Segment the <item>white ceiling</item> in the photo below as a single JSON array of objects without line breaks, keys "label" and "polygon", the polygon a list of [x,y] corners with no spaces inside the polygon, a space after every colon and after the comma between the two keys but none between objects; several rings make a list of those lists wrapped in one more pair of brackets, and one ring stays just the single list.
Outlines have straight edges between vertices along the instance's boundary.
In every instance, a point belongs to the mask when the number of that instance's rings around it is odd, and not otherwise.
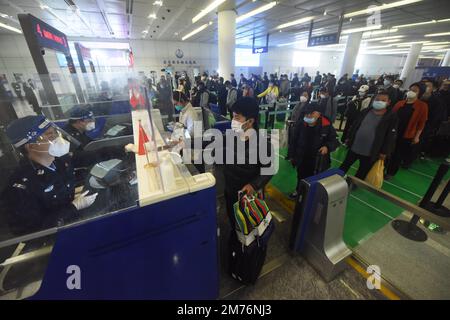
[{"label": "white ceiling", "polygon": [[[19,12],[30,13],[71,36],[76,37],[82,36],[115,39],[143,39],[143,30],[148,30],[145,40],[181,40],[181,37],[207,22],[212,21],[212,25],[189,39],[188,41],[211,43],[217,43],[217,13],[213,11],[196,23],[192,23],[192,18],[214,0],[163,0],[163,6],[154,5],[154,0],[0,0],[0,13],[9,15],[16,19]],[[278,25],[311,15],[315,15],[315,30],[320,29],[324,33],[337,31],[338,18],[342,11],[346,13],[366,8],[370,5],[380,5],[386,1],[346,0],[279,0],[276,6],[265,12],[237,24],[236,36],[238,44],[251,45],[251,39],[254,35],[264,42],[266,34],[270,33],[270,46],[294,42],[298,36],[305,38],[309,27],[309,22],[285,29],[281,33],[275,30]],[[424,0],[417,3],[386,10],[381,12],[381,23],[384,29],[395,25],[450,18],[450,0]],[[394,35],[405,35],[401,42],[426,40],[439,41],[450,41],[450,36],[423,38],[426,33],[450,32],[450,22],[446,22],[401,29]],[[239,16],[246,13],[272,0],[236,0],[236,9]],[[347,29],[365,26],[367,15],[353,17],[352,21],[345,19],[343,29]],[[102,7],[106,15],[114,34],[110,34],[101,13]],[[73,12],[68,5],[71,1],[79,8],[82,19]],[[10,19],[0,17],[0,22],[17,27],[21,27]],[[48,6],[64,23],[45,9],[41,9],[41,5]],[[378,46],[387,44],[374,41],[369,45]],[[0,27],[0,33],[10,33],[12,32]],[[127,8],[132,4],[132,13],[127,15]],[[156,13],[156,19],[147,18],[152,13]],[[399,0],[386,0],[390,3]]]}]

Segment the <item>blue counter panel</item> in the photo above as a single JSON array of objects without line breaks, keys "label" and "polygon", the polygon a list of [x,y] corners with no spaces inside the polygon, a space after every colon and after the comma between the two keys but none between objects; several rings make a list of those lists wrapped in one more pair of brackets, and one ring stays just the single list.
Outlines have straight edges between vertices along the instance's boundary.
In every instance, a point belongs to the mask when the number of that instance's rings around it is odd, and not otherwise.
[{"label": "blue counter panel", "polygon": [[[41,288],[32,299],[217,299],[219,292],[219,273],[217,245],[216,196],[215,188],[210,188],[144,207],[118,213],[59,232]],[[66,282],[71,275],[67,273],[67,268],[72,265],[80,266],[81,289],[68,289]]]}]

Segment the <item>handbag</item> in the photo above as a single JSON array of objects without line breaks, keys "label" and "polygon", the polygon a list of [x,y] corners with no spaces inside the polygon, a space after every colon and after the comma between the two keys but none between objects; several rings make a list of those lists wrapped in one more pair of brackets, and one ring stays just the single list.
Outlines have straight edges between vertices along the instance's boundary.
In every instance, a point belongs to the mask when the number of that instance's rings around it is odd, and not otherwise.
[{"label": "handbag", "polygon": [[261,192],[250,195],[243,195],[239,193],[237,202],[233,205],[234,211],[234,216],[237,228],[236,231],[238,238],[242,244],[247,246],[264,234],[272,219],[269,208],[264,200]]}]

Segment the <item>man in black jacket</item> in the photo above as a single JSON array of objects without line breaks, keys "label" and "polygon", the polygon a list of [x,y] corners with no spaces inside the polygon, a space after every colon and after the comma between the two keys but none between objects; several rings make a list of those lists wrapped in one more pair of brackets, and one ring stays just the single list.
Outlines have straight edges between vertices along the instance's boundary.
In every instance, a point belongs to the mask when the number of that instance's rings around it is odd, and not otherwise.
[{"label": "man in black jacket", "polygon": [[227,112],[227,106],[226,106],[228,91],[227,93],[227,89],[224,83],[224,78],[222,77],[219,78],[218,91],[218,102],[221,113],[224,116],[226,116]]},{"label": "man in black jacket", "polygon": [[391,103],[388,92],[384,91],[380,91],[374,99],[372,106],[362,111],[360,115],[355,121],[352,126],[346,143],[349,148],[347,155],[340,168],[346,173],[355,161],[359,160],[359,167],[355,176],[364,180],[374,163],[379,159],[384,160],[394,151],[397,132],[397,115],[388,109]]},{"label": "man in black jacket", "polygon": [[290,141],[288,151],[288,156],[293,166],[297,168],[297,176],[298,178],[296,191],[289,196],[292,198],[296,198],[300,180],[327,170],[331,165],[330,155],[338,146],[336,131],[328,118],[320,113],[320,107],[315,104],[311,104],[305,107],[304,117],[299,118],[295,126],[293,137]]},{"label": "man in black jacket", "polygon": [[[272,174],[264,174],[261,168],[270,167],[270,163],[263,164],[259,156],[259,143],[261,136],[258,132],[258,120],[259,108],[255,99],[250,97],[244,97],[236,101],[233,105],[231,110],[233,115],[232,122],[232,129],[238,136],[235,140],[230,150],[228,143],[226,145],[224,159],[233,158],[233,163],[226,163],[224,167],[225,189],[224,193],[228,218],[234,231],[235,225],[233,205],[238,199],[238,192],[242,192],[248,194],[253,194],[255,191],[262,190],[272,177]],[[275,155],[271,147],[269,139],[267,141],[267,149],[270,154],[268,155],[272,160]],[[258,150],[253,150],[250,141],[252,138],[257,139]],[[244,153],[237,153],[242,150],[238,148],[238,143],[244,143]],[[227,130],[226,139],[232,138]],[[253,163],[252,159],[256,160]]]}]

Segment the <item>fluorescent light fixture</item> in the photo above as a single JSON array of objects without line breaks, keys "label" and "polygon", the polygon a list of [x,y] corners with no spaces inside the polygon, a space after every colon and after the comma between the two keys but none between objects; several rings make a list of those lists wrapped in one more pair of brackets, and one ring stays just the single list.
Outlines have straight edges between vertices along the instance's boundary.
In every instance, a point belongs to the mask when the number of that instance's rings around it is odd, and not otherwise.
[{"label": "fluorescent light fixture", "polygon": [[4,18],[8,18],[9,16],[9,15],[2,13],[0,13],[0,17]]},{"label": "fluorescent light fixture", "polygon": [[440,33],[426,34],[423,36],[427,37],[431,37],[442,36],[446,36],[450,35],[450,32],[442,32],[444,33]]},{"label": "fluorescent light fixture", "polygon": [[275,28],[277,29],[283,29],[292,26],[304,23],[312,20],[313,18],[314,20],[314,16],[308,16],[310,17],[305,17],[294,21],[283,24],[280,25]]},{"label": "fluorescent light fixture", "polygon": [[151,18],[152,19],[156,19],[157,17],[156,18],[156,13],[152,13],[148,15],[149,20]]},{"label": "fluorescent light fixture", "polygon": [[392,45],[381,45],[379,46],[373,46],[367,47],[363,47],[360,49],[369,50],[374,49],[387,48],[391,48],[394,46]]},{"label": "fluorescent light fixture", "polygon": [[434,20],[426,21],[415,23],[400,25],[395,26],[392,28],[403,28],[417,26],[422,25],[433,24],[437,23],[450,22],[450,18],[446,18],[448,19]]},{"label": "fluorescent light fixture", "polygon": [[188,34],[183,37],[182,36],[182,41],[183,41],[202,31],[208,27],[208,26],[212,24],[212,22],[208,22],[210,23],[207,23],[194,30]]},{"label": "fluorescent light fixture", "polygon": [[153,5],[163,6],[163,1],[159,0],[155,0],[157,1],[154,1]]},{"label": "fluorescent light fixture", "polygon": [[290,46],[290,45],[301,44],[304,42],[302,41],[295,41],[297,42],[292,42],[288,43],[278,44],[277,47]]},{"label": "fluorescent light fixture", "polygon": [[380,42],[384,43],[392,43],[397,42],[402,40],[400,39],[391,39],[382,41]]},{"label": "fluorescent light fixture", "polygon": [[422,22],[407,24],[394,26],[394,28],[400,28],[411,27],[420,25],[433,24],[438,22],[435,20],[429,20],[431,21],[426,21]]},{"label": "fluorescent light fixture", "polygon": [[372,26],[356,28],[351,29],[343,30],[341,34],[349,34],[354,33],[367,31],[381,29],[382,27],[382,25],[374,25],[376,26]]},{"label": "fluorescent light fixture", "polygon": [[256,9],[249,12],[238,17],[237,16],[236,22],[238,23],[248,18],[263,12],[269,10],[274,7],[277,3],[276,1],[273,1]]},{"label": "fluorescent light fixture", "polygon": [[123,42],[100,42],[82,41],[81,44],[87,48],[92,49],[111,49],[124,50],[128,50],[130,47],[129,43]]},{"label": "fluorescent light fixture", "polygon": [[367,15],[372,13],[376,11],[380,11],[393,8],[411,4],[416,3],[421,1],[423,0],[401,0],[403,1],[398,1],[387,4],[383,4],[378,6],[371,6],[368,8],[361,10],[348,13],[343,16],[346,18],[348,18],[361,15]]},{"label": "fluorescent light fixture", "polygon": [[14,32],[22,34],[22,31],[19,29],[8,25],[0,22],[0,27],[7,29]]},{"label": "fluorescent light fixture", "polygon": [[450,41],[434,42],[424,41],[427,43],[425,44],[426,46],[431,45],[445,45],[450,44]]},{"label": "fluorescent light fixture", "polygon": [[394,33],[398,31],[398,29],[394,28],[389,29],[379,30],[371,31],[363,33],[363,38],[368,37],[370,37],[376,35],[390,33]]},{"label": "fluorescent light fixture", "polygon": [[413,44],[424,43],[428,43],[431,41],[415,41],[413,42],[408,42],[397,44],[396,45],[396,46],[401,47],[407,47]]},{"label": "fluorescent light fixture", "polygon": [[192,19],[192,23],[194,23],[196,22],[213,10],[220,5],[226,1],[227,0],[215,0],[205,8],[198,14],[193,18]]},{"label": "fluorescent light fixture", "polygon": [[446,52],[450,49],[434,49],[432,50],[424,50],[421,52]]},{"label": "fluorescent light fixture", "polygon": [[45,11],[46,11],[52,15],[60,22],[69,28],[73,31],[77,33],[79,33],[80,32],[76,30],[70,25],[62,18],[51,8],[47,5],[40,3],[40,8]]},{"label": "fluorescent light fixture", "polygon": [[397,36],[392,36],[380,37],[376,38],[364,39],[363,41],[367,42],[374,41],[378,41],[387,40],[403,38],[405,36],[403,35],[395,35]]}]

